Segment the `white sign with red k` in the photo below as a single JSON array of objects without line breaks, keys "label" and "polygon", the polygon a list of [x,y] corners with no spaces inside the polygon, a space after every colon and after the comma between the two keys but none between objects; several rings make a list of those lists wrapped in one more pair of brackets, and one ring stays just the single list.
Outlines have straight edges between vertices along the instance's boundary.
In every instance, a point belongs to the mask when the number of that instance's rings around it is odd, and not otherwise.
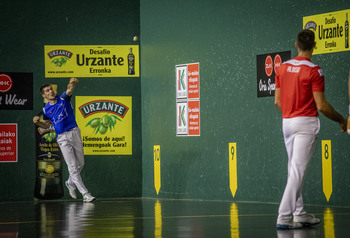
[{"label": "white sign with red k", "polygon": [[175,69],[176,77],[176,94],[177,120],[177,136],[200,136],[200,84],[199,63],[193,63],[189,64],[176,65],[176,71]]}]

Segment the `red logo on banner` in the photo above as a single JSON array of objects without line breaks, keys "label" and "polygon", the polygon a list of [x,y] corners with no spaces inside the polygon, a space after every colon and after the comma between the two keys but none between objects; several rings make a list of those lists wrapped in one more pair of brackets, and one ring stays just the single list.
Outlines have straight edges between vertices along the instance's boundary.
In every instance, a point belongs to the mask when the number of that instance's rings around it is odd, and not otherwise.
[{"label": "red logo on banner", "polygon": [[277,54],[274,59],[274,70],[276,74],[278,68],[281,66],[282,62],[281,56],[278,54]]},{"label": "red logo on banner", "polygon": [[272,75],[273,69],[273,64],[272,57],[269,55],[268,55],[265,60],[265,71],[267,76],[270,77]]},{"label": "red logo on banner", "polygon": [[3,93],[7,92],[11,89],[13,84],[12,80],[8,75],[4,74],[0,74],[0,92],[4,92]]}]

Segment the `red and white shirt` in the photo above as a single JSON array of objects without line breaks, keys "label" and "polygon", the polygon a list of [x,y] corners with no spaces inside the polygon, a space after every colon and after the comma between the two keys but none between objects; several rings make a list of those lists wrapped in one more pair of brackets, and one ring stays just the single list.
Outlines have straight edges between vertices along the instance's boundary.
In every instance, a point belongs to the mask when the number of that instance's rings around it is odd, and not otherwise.
[{"label": "red and white shirt", "polygon": [[283,118],[290,118],[304,116],[313,117],[318,115],[316,104],[313,96],[313,92],[324,92],[324,76],[321,68],[317,65],[311,62],[311,60],[305,57],[298,56],[283,63],[279,69],[277,70],[275,78],[276,88],[280,88],[280,95],[282,115]]}]

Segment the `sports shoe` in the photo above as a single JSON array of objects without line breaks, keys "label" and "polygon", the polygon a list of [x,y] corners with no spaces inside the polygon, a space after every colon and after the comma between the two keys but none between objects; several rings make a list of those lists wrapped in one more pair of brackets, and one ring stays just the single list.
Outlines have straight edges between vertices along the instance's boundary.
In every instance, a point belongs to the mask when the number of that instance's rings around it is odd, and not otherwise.
[{"label": "sports shoe", "polygon": [[69,191],[70,196],[74,199],[77,199],[76,190],[75,192],[76,188],[68,183],[68,181],[66,181],[65,184]]},{"label": "sports shoe", "polygon": [[96,198],[91,195],[90,193],[85,193],[87,194],[84,194],[83,198],[83,202],[88,202],[86,203],[94,201]]},{"label": "sports shoe", "polygon": [[276,225],[276,228],[279,229],[300,229],[304,227],[299,223],[297,223],[293,221],[278,221]]},{"label": "sports shoe", "polygon": [[319,224],[321,219],[315,218],[315,216],[310,214],[305,214],[307,215],[295,216],[294,217],[293,221],[301,224],[302,226],[307,227],[313,226]]}]

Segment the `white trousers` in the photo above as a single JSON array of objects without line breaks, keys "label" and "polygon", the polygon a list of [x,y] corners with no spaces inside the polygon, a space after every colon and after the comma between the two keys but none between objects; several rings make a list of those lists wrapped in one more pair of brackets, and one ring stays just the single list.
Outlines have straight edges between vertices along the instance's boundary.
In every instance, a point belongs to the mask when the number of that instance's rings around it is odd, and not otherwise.
[{"label": "white trousers", "polygon": [[80,174],[85,164],[84,159],[84,155],[83,146],[82,142],[80,128],[76,127],[71,130],[60,134],[57,136],[57,140],[68,168],[69,173],[69,177],[68,182],[71,186],[76,187],[82,195],[88,192],[83,182]]},{"label": "white trousers", "polygon": [[293,118],[283,119],[283,131],[285,144],[288,156],[288,176],[286,185],[279,209],[279,213],[277,221],[291,221],[294,215],[304,215],[306,212],[303,207],[302,190],[309,163],[312,157],[315,148],[316,140],[320,127],[320,122],[318,117],[297,117]]}]

